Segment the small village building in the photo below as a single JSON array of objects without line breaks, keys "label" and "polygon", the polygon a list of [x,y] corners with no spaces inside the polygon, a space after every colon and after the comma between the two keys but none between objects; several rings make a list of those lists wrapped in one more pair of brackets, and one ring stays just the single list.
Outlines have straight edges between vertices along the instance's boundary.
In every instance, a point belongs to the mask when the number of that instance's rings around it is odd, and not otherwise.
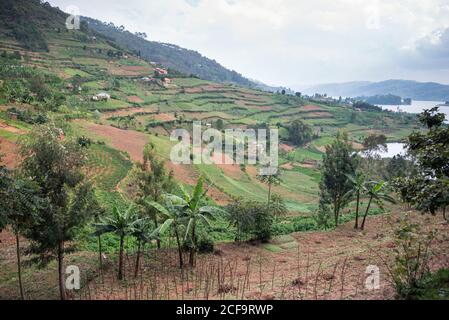
[{"label": "small village building", "polygon": [[111,97],[109,94],[103,92],[93,96],[92,99],[94,101],[106,101],[112,98]]}]

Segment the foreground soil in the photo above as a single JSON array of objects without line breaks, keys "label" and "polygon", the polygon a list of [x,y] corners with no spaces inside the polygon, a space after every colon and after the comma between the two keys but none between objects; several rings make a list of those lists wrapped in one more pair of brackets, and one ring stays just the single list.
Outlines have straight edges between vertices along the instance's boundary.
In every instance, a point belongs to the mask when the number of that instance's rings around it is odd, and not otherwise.
[{"label": "foreground soil", "polygon": [[[131,252],[127,252],[125,280],[120,282],[116,279],[115,256],[106,256],[104,270],[99,272],[96,253],[80,252],[67,257],[67,262],[79,265],[82,273],[83,289],[70,295],[72,299],[122,299],[126,300],[137,299],[394,299],[394,291],[389,272],[394,256],[395,243],[392,237],[393,229],[397,222],[398,213],[392,216],[379,216],[368,218],[366,232],[355,231],[351,222],[331,231],[298,233],[276,238],[267,244],[253,243],[233,243],[216,245],[215,254],[199,255],[196,269],[187,268],[182,273],[179,269],[177,251],[170,249],[158,250],[147,248],[141,262],[138,277],[134,277],[135,256]],[[15,267],[14,240],[8,232],[2,232],[0,236],[0,270],[0,299],[17,299],[16,282],[14,278]],[[423,216],[412,212],[413,219],[430,229],[438,229],[438,238],[434,241],[431,266],[433,270],[443,267],[449,267],[449,225],[440,217]],[[52,265],[44,271],[37,273],[40,281],[36,282],[36,276],[26,271],[24,286],[30,299],[57,299],[57,289],[56,266]],[[378,266],[380,273],[380,289],[368,290],[365,285],[368,266]],[[186,254],[185,261],[189,261]]]}]

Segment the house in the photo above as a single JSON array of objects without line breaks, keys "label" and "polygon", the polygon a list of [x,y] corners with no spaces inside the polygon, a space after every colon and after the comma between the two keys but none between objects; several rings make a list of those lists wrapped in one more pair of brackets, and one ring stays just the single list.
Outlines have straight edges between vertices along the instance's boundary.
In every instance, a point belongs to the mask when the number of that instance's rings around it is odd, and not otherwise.
[{"label": "house", "polygon": [[164,78],[163,81],[164,85],[168,85],[171,84],[171,79],[167,78]]},{"label": "house", "polygon": [[109,94],[105,93],[100,93],[98,94],[93,96],[92,99],[94,101],[106,101],[110,99],[112,97]]},{"label": "house", "polygon": [[155,68],[155,73],[160,76],[163,76],[168,75],[168,71],[164,69],[159,68]]}]

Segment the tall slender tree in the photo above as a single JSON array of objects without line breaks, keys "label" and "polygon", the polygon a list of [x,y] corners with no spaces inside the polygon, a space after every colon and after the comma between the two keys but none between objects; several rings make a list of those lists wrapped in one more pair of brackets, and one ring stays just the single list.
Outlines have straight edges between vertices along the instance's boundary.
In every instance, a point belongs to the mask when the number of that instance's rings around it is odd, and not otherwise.
[{"label": "tall slender tree", "polygon": [[355,153],[349,140],[346,132],[339,132],[334,142],[326,147],[326,152],[323,158],[322,170],[322,176],[320,184],[320,195],[322,204],[331,206],[333,211],[335,224],[337,227],[339,223],[340,211],[343,209],[347,202],[345,196],[346,193],[351,190],[352,184],[347,175],[354,175],[359,164],[359,156]]},{"label": "tall slender tree", "polygon": [[39,217],[34,222],[32,227],[27,230],[26,237],[31,240],[30,250],[39,255],[41,264],[47,262],[53,257],[57,256],[60,299],[66,299],[64,275],[64,255],[67,249],[65,245],[73,240],[77,229],[85,224],[92,214],[91,207],[94,197],[93,190],[90,183],[85,180],[82,170],[86,160],[86,155],[83,149],[75,140],[66,138],[61,129],[51,124],[37,126],[26,136],[21,141],[21,155],[23,159],[20,167],[25,176],[29,177],[38,186],[40,194],[45,200],[46,205],[45,209],[39,211]]},{"label": "tall slender tree", "polygon": [[42,200],[39,196],[38,188],[30,181],[22,178],[13,176],[13,172],[1,166],[0,171],[0,216],[4,218],[0,218],[0,230],[6,225],[10,225],[15,236],[16,244],[17,272],[20,296],[23,301],[25,297],[22,280],[21,263],[20,235],[30,226],[37,215],[37,211],[42,207]]},{"label": "tall slender tree", "polygon": [[[136,180],[138,188],[136,203],[140,205],[146,215],[152,219],[156,228],[159,227],[159,213],[153,206],[148,206],[148,202],[160,202],[163,194],[172,192],[174,185],[173,176],[172,172],[167,173],[163,160],[158,159],[154,145],[150,143],[145,146],[143,154],[143,163],[140,167],[136,176]],[[161,244],[159,239],[157,239],[157,246],[160,250]]]}]

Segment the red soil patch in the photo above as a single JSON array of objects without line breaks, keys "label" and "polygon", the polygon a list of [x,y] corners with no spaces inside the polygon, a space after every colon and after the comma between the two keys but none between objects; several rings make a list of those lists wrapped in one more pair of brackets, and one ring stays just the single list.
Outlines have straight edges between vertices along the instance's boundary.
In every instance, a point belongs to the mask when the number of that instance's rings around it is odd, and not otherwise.
[{"label": "red soil patch", "polygon": [[117,149],[128,153],[133,161],[137,161],[139,162],[143,161],[143,157],[142,153],[145,145],[150,142],[150,137],[146,134],[130,130],[124,130],[120,129],[110,126],[84,122],[83,124],[88,130],[96,135],[103,137],[109,140],[112,146]]},{"label": "red soil patch", "polygon": [[153,116],[155,121],[166,122],[168,122],[176,120],[174,114],[160,113],[161,114],[156,114]]},{"label": "red soil patch", "polygon": [[304,111],[324,111],[324,109],[316,105],[307,105],[301,108]]},{"label": "red soil patch", "polygon": [[144,100],[137,96],[128,96],[127,99],[129,102],[136,103],[143,103],[144,101]]},{"label": "red soil patch", "polygon": [[281,168],[287,170],[291,170],[295,167],[291,164],[293,163],[287,163],[283,165],[282,164]]},{"label": "red soil patch", "polygon": [[15,127],[11,126],[0,121],[0,129],[13,133],[18,134],[22,134],[26,133],[26,131],[21,129],[19,129]]},{"label": "red soil patch", "polygon": [[18,146],[14,143],[4,138],[0,137],[0,153],[2,156],[0,163],[5,165],[9,168],[13,168],[17,165],[18,161]]},{"label": "red soil patch", "polygon": [[295,150],[296,149],[292,146],[282,143],[279,146],[280,149],[286,152],[291,152]]}]

